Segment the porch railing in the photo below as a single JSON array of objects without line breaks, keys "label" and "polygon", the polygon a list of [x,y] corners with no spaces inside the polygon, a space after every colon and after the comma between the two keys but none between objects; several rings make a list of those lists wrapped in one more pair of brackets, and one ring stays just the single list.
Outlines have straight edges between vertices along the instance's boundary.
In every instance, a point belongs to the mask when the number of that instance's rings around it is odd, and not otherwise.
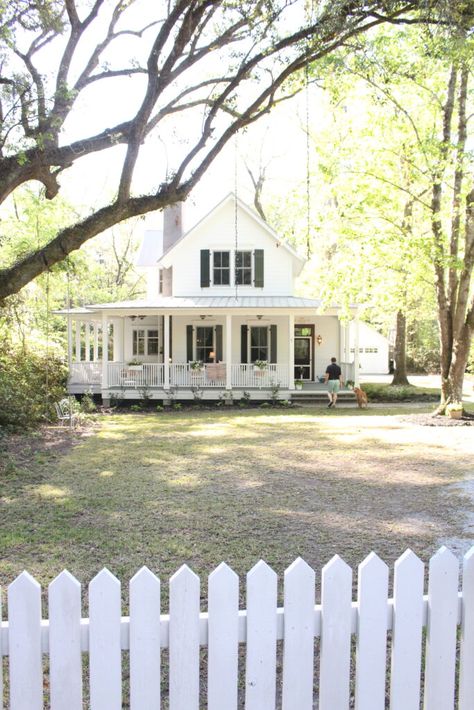
[{"label": "porch railing", "polygon": [[288,364],[268,364],[264,369],[260,369],[252,364],[234,364],[232,367],[232,379],[231,381],[232,387],[241,388],[249,387],[256,388],[269,388],[277,385],[287,387],[289,383]]},{"label": "porch railing", "polygon": [[[164,363],[144,363],[139,366],[133,366],[123,362],[109,362],[107,366],[108,380],[108,387],[113,388],[138,389],[143,388],[164,388]],[[226,388],[226,363],[206,364],[200,369],[192,369],[189,363],[170,363],[169,368],[169,383],[171,387],[184,388],[202,387],[209,388]],[[236,388],[264,388],[268,389],[273,386],[288,387],[289,383],[289,370],[287,364],[268,364],[262,371],[252,364],[238,364],[231,365],[231,387]],[[72,363],[70,373],[70,384],[100,385],[102,381],[102,362],[97,362]]]},{"label": "porch railing", "polygon": [[150,387],[163,387],[164,379],[164,365],[159,363],[145,363],[140,366],[131,366],[124,363],[114,362],[108,364],[108,387],[121,387],[135,389]]},{"label": "porch railing", "polygon": [[71,364],[69,378],[70,383],[77,384],[100,385],[102,377],[102,363],[96,361],[92,362],[76,362]]}]

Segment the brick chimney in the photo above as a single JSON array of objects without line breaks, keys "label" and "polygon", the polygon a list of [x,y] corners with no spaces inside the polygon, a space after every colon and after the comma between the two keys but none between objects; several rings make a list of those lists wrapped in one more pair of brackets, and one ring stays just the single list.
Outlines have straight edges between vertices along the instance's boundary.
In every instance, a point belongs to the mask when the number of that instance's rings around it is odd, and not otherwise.
[{"label": "brick chimney", "polygon": [[182,203],[179,202],[172,205],[165,207],[163,213],[163,252],[166,253],[170,247],[174,245],[181,237],[183,233],[182,224]]}]

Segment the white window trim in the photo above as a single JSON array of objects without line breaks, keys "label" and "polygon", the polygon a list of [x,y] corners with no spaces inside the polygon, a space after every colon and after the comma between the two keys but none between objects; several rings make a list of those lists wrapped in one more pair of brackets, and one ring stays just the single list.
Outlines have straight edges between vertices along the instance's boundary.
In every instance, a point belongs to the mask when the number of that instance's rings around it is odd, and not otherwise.
[{"label": "white window trim", "polygon": [[[131,347],[132,357],[143,358],[150,358],[154,361],[155,358],[159,358],[162,356],[163,344],[163,337],[162,328],[157,325],[146,324],[148,325],[133,325],[131,331]],[[134,353],[134,331],[145,331],[145,342],[144,346],[145,352],[144,354]],[[158,331],[158,354],[148,354],[148,331]]]},{"label": "white window trim", "polygon": [[271,363],[270,362],[271,358],[271,325],[263,324],[258,321],[255,323],[249,323],[248,326],[247,351],[247,362],[252,365],[251,356],[251,328],[267,328],[267,362]]},{"label": "white window trim", "polygon": [[[217,248],[210,250],[210,282],[211,286],[215,286],[217,288],[228,288],[233,286],[233,266],[235,259],[234,251],[226,247],[224,248]],[[229,252],[229,284],[214,284],[214,254],[217,252],[221,253],[224,252]]]},{"label": "white window trim", "polygon": [[[238,249],[234,249],[233,254],[234,254],[233,285],[239,288],[253,288],[255,279],[255,247],[250,248],[240,247]],[[251,256],[251,263],[250,267],[251,273],[250,284],[236,284],[236,252],[250,252]]]},{"label": "white window trim", "polygon": [[[197,327],[212,328],[212,350],[217,356],[216,349],[216,323],[207,323],[200,321],[193,325],[193,358],[196,362],[198,360],[197,353]],[[214,360],[217,362],[217,359]]]}]

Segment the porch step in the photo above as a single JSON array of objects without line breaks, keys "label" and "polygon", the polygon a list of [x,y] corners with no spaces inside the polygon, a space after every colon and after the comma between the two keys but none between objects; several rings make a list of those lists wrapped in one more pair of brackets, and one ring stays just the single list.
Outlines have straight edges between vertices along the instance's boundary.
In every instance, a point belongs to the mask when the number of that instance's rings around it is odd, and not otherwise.
[{"label": "porch step", "polygon": [[[316,390],[295,390],[291,395],[291,402],[328,402],[328,397],[326,391]],[[338,401],[343,402],[353,402],[355,399],[355,394],[351,391],[340,391],[338,394]]]}]

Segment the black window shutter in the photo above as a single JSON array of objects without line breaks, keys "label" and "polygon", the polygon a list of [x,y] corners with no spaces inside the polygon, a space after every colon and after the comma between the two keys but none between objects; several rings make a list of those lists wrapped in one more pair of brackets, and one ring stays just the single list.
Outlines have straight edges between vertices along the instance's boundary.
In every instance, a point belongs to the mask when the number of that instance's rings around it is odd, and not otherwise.
[{"label": "black window shutter", "polygon": [[264,288],[264,249],[256,249],[254,252],[254,271],[255,275],[254,282],[254,286],[258,288]]},{"label": "black window shutter", "polygon": [[216,343],[215,341],[216,353],[216,362],[219,362],[223,360],[223,330],[222,325],[216,325],[215,330],[215,337]]},{"label": "black window shutter", "polygon": [[193,361],[193,329],[192,325],[186,325],[186,343],[187,361]]},{"label": "black window shutter", "polygon": [[201,253],[201,287],[210,287],[210,250],[201,250],[200,255]]},{"label": "black window shutter", "polygon": [[171,360],[172,358],[172,316],[169,316],[169,356]]},{"label": "black window shutter", "polygon": [[248,333],[248,329],[247,325],[241,325],[241,363],[248,363],[247,347]]},{"label": "black window shutter", "polygon": [[277,363],[277,325],[270,325],[270,362],[274,364]]}]

